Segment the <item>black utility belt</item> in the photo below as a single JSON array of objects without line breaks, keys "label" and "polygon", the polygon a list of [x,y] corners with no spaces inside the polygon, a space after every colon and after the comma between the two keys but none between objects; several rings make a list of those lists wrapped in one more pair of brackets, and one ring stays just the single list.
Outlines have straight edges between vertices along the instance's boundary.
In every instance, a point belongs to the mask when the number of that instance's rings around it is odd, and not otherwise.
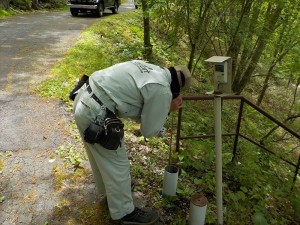
[{"label": "black utility belt", "polygon": [[[95,94],[91,94],[93,95],[91,97],[98,103],[102,106],[103,104],[100,100],[100,98],[99,100]],[[87,90],[90,95],[92,92],[92,90],[89,84],[87,87]]]}]

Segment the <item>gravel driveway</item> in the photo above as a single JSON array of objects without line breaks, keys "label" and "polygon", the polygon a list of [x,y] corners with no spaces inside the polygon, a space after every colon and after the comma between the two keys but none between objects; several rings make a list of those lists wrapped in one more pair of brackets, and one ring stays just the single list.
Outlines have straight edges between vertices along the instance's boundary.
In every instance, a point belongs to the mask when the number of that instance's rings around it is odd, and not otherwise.
[{"label": "gravel driveway", "polygon": [[[0,126],[0,224],[4,225],[23,224],[70,224],[65,221],[59,221],[53,215],[53,209],[59,205],[58,199],[63,195],[56,191],[53,179],[53,171],[54,164],[51,156],[61,144],[68,141],[69,133],[70,116],[59,102],[41,98],[31,93],[36,83],[46,78],[52,66],[63,57],[63,53],[76,42],[79,35],[84,28],[100,19],[90,16],[71,17],[69,12],[34,13],[24,16],[19,16],[6,19],[0,19],[0,115],[1,119]],[[91,176],[87,176],[84,189],[78,190],[79,201],[96,201],[90,196],[95,196],[95,189]],[[119,12],[133,9],[133,4],[123,4]],[[81,224],[77,220],[76,224]]]}]

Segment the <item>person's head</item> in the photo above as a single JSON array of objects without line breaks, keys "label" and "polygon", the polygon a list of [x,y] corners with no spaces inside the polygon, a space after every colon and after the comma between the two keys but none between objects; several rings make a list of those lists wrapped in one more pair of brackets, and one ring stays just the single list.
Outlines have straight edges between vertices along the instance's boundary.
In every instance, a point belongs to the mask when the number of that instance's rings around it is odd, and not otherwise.
[{"label": "person's head", "polygon": [[182,99],[180,95],[180,92],[189,88],[191,84],[191,74],[188,68],[184,66],[180,65],[172,67],[168,68],[171,74],[171,79],[172,79],[170,87],[171,88],[172,96],[173,100],[172,100],[170,108],[170,112],[171,112],[182,107]]}]

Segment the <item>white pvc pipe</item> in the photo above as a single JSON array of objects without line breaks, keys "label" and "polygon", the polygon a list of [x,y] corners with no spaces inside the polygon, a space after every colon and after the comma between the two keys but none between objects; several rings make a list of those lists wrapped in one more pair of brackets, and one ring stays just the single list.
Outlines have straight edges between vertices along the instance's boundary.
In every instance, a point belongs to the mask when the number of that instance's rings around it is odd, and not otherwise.
[{"label": "white pvc pipe", "polygon": [[176,196],[177,184],[178,180],[179,168],[174,165],[167,165],[169,166],[165,167],[164,175],[163,186],[162,194],[165,196]]},{"label": "white pvc pipe", "polygon": [[206,212],[207,206],[208,201],[206,197],[198,194],[194,194],[196,195],[193,195],[190,202],[189,219],[189,225],[204,225],[205,223]]},{"label": "white pvc pipe", "polygon": [[221,96],[215,95],[214,98],[214,110],[215,130],[215,143],[216,163],[216,187],[217,207],[217,211],[218,225],[223,225],[223,210],[222,185],[222,140],[221,119]]}]

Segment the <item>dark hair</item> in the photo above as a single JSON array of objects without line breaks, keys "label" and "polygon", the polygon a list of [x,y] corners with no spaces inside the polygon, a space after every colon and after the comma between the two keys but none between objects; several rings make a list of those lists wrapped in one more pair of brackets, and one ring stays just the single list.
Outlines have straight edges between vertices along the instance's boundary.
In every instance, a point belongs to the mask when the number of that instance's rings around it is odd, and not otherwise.
[{"label": "dark hair", "polygon": [[[178,79],[177,72],[174,67],[170,67],[168,68],[171,74],[171,78],[172,80],[170,85],[172,94],[172,97],[173,99],[179,96],[180,90],[180,85]],[[181,77],[182,79],[182,74]]]}]

